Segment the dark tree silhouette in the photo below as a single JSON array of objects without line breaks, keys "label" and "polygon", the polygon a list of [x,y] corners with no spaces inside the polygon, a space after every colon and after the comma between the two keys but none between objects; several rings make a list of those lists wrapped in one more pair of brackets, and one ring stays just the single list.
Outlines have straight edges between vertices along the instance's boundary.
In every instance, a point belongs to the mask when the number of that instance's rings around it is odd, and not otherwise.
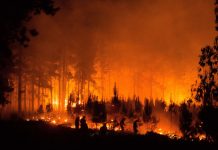
[{"label": "dark tree silhouette", "polygon": [[218,101],[218,85],[217,81],[218,77],[218,47],[217,43],[218,37],[215,41],[215,45],[213,47],[209,46],[206,47],[201,50],[201,53],[199,63],[199,69],[198,74],[200,82],[199,82],[195,88],[192,88],[192,93],[193,91],[195,95],[195,99],[200,102],[205,106],[210,106],[214,104],[212,103]]},{"label": "dark tree silhouette", "polygon": [[129,99],[127,102],[127,106],[128,114],[127,114],[129,118],[133,118],[134,116],[133,102],[133,101]]},{"label": "dark tree silhouette", "polygon": [[119,112],[121,105],[121,101],[119,99],[118,94],[118,90],[116,86],[116,82],[114,85],[113,91],[114,95],[113,95],[111,103],[112,103],[112,106],[114,106],[114,110],[115,112]]},{"label": "dark tree silhouette", "polygon": [[128,110],[127,109],[127,104],[123,99],[121,102],[121,112],[123,115],[127,115]]},{"label": "dark tree silhouette", "polygon": [[166,105],[166,104],[164,100],[162,100],[156,99],[155,102],[155,110],[163,113],[164,111],[165,113]]},{"label": "dark tree silhouette", "polygon": [[143,117],[143,121],[146,123],[150,121],[152,117],[151,118],[153,108],[152,107],[152,102],[151,102],[147,99],[146,98],[144,104]]},{"label": "dark tree silhouette", "polygon": [[192,95],[196,97],[195,98],[197,102],[201,102],[202,105],[200,109],[199,114],[198,116],[201,123],[201,126],[203,130],[206,134],[207,139],[211,140],[212,139],[217,139],[218,135],[218,129],[217,131],[218,121],[218,117],[214,117],[218,115],[217,101],[218,103],[218,50],[218,44],[217,46],[218,36],[215,40],[214,45],[213,47],[209,46],[205,47],[206,48],[201,49],[201,53],[199,61],[199,68],[198,72],[199,82],[198,84],[197,80],[195,86],[192,87]]},{"label": "dark tree silhouette", "polygon": [[[23,47],[27,47],[30,40],[30,36],[35,36],[39,33],[34,29],[28,29],[25,25],[34,15],[38,15],[42,12],[43,12],[48,15],[54,15],[58,8],[54,8],[54,1],[52,0],[18,0],[20,1],[14,0],[2,0],[0,3],[1,8],[0,11],[0,18],[1,22],[0,27],[0,52],[1,50],[0,57],[0,83],[2,83],[0,89],[0,104],[4,104],[8,102],[5,96],[5,93],[10,92],[13,90],[11,82],[9,82],[10,76],[14,71],[14,65],[13,61],[14,57],[12,51],[12,44],[16,44],[17,43]],[[19,100],[18,104],[19,108],[19,112],[21,107],[21,102]]]},{"label": "dark tree silhouette", "polygon": [[142,110],[143,107],[141,102],[140,101],[139,97],[136,97],[135,100],[135,112],[141,114]]},{"label": "dark tree silhouette", "polygon": [[215,28],[217,32],[218,30],[218,0],[215,0],[215,7],[216,5],[215,10],[215,15],[216,19],[215,24],[216,22],[216,27]]},{"label": "dark tree silhouette", "polygon": [[178,108],[176,104],[171,101],[170,105],[168,107],[168,112],[170,113],[170,117],[171,125],[172,126],[173,119],[173,115],[174,117],[177,112],[177,108]]},{"label": "dark tree silhouette", "polygon": [[182,103],[180,106],[179,124],[179,126],[184,138],[186,139],[190,138],[192,131],[191,132],[192,128],[191,129],[192,121],[192,114],[188,109],[188,107],[186,103]]},{"label": "dark tree silhouette", "polygon": [[199,113],[199,118],[201,122],[201,124],[200,124],[202,128],[202,129],[206,134],[206,138],[211,141],[212,140],[217,140],[218,138],[218,118],[217,120],[218,113],[218,109],[212,106],[202,106]]},{"label": "dark tree silhouette", "polygon": [[75,99],[73,95],[74,94],[70,94],[70,96],[68,100],[67,109],[68,114],[71,115],[72,115],[73,111],[72,103],[76,100]]},{"label": "dark tree silhouette", "polygon": [[106,106],[105,102],[103,101],[100,102],[96,100],[96,101],[93,102],[93,106],[92,117],[92,121],[97,124],[98,123],[102,123],[106,121],[107,121],[107,117]]},{"label": "dark tree silhouette", "polygon": [[93,100],[94,96],[90,95],[89,94],[86,106],[86,111],[89,113],[91,113],[93,108]]}]

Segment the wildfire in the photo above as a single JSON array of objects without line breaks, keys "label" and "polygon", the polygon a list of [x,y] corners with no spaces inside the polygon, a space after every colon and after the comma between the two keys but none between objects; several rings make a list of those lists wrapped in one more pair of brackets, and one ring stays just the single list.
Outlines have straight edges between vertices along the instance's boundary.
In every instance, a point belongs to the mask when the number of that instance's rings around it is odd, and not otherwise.
[{"label": "wildfire", "polygon": [[206,139],[206,135],[205,134],[201,134],[198,136],[199,140],[205,140]]},{"label": "wildfire", "polygon": [[155,132],[161,135],[166,135],[170,138],[173,139],[177,139],[181,138],[179,135],[171,131],[165,131],[161,128],[157,128],[159,129],[155,130]]},{"label": "wildfire", "polygon": [[164,134],[162,129],[160,127],[157,131],[157,134],[158,132],[161,136],[162,135]]},{"label": "wildfire", "polygon": [[[46,122],[50,123],[54,125],[64,125],[70,128],[75,129],[74,120],[72,116],[72,118],[66,115],[58,115],[52,114],[54,115],[46,115],[38,116],[34,116],[30,119],[31,118],[26,118],[26,121],[30,121],[32,120],[37,121],[42,120]],[[165,131],[165,130],[161,128],[158,128],[153,131],[161,135],[165,135],[172,139],[177,139],[181,138],[179,135],[172,131]],[[88,116],[87,121],[88,127],[91,129],[100,130],[101,126],[102,128],[102,123],[93,123]],[[113,127],[113,125],[114,119],[111,119],[106,125],[108,130],[112,130],[116,132],[120,132],[121,130],[120,126]],[[128,123],[127,121],[125,128],[125,132],[133,132],[132,129],[132,123],[130,120]],[[140,125],[139,128],[139,134],[145,134],[149,131],[147,130],[143,130],[145,126]],[[204,134],[200,135],[199,136],[199,140],[202,140],[206,138]],[[81,115],[79,117],[81,120],[83,116]]]},{"label": "wildfire", "polygon": [[76,108],[77,103],[75,102],[73,102],[72,107],[75,108]]},{"label": "wildfire", "polygon": [[56,124],[56,120],[52,120],[51,124],[52,122],[52,124]]}]

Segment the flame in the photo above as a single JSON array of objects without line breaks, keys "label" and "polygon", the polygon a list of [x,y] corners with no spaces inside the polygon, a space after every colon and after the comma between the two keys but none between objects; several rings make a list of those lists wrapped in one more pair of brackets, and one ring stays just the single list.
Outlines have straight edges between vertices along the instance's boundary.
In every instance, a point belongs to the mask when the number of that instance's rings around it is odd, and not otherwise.
[{"label": "flame", "polygon": [[[70,128],[71,128],[75,129],[74,120],[75,119],[70,118],[66,115],[68,114],[57,115],[53,114],[52,115],[44,114],[46,115],[38,116],[34,116],[30,118],[26,118],[26,121],[34,120],[37,121],[41,120],[45,121],[54,125],[59,125],[64,124]],[[162,128],[157,128],[153,131],[161,135],[165,135],[172,139],[178,139],[182,136],[174,131],[169,130],[167,131]],[[90,118],[91,117],[87,117],[87,123],[89,128],[91,129],[95,129],[100,130],[101,126],[102,128],[103,123],[99,123],[97,124],[92,122]],[[120,126],[115,126],[117,127],[113,128],[113,123],[114,119],[110,119],[110,120],[106,125],[108,129],[108,130],[112,130],[116,132],[121,132],[121,130]],[[127,123],[126,121],[125,132],[133,132],[132,126],[132,122],[131,121],[128,121]],[[139,128],[139,134],[145,134],[149,131],[147,130],[145,125],[140,125]],[[203,134],[198,136],[200,141],[206,138],[205,134]],[[79,118],[82,119],[83,115],[80,115]]]},{"label": "flame", "polygon": [[76,108],[77,103],[75,102],[73,102],[72,107],[75,108]]},{"label": "flame", "polygon": [[52,124],[56,124],[56,120],[52,120],[51,124],[52,122]]},{"label": "flame", "polygon": [[199,140],[205,140],[206,138],[206,134],[201,134],[198,136]]}]

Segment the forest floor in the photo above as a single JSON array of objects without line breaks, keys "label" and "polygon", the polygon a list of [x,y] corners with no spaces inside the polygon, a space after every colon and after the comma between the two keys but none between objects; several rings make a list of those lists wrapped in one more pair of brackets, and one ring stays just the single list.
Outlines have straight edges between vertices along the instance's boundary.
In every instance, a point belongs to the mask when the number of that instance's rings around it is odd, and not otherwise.
[{"label": "forest floor", "polygon": [[41,121],[33,121],[15,120],[17,121],[8,120],[6,121],[0,120],[0,150],[2,146],[7,149],[15,147],[17,149],[66,149],[97,149],[134,149],[132,150],[141,149],[148,149],[145,147],[159,148],[163,149],[167,148],[178,149],[188,147],[186,148],[194,147],[194,149],[199,148],[207,147],[207,149],[211,146],[216,146],[216,143],[210,144],[204,141],[187,141],[180,139],[171,139],[167,136],[161,135],[154,133],[148,133],[144,135],[136,135],[127,133],[108,131],[106,135],[100,135],[98,130],[90,130],[84,133],[82,131],[59,125],[54,125]]}]

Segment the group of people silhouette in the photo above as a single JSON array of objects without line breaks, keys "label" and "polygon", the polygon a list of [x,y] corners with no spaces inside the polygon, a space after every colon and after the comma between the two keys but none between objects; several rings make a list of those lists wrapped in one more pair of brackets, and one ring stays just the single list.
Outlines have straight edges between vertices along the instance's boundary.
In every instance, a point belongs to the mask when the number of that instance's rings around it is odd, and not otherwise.
[{"label": "group of people silhouette", "polygon": [[88,126],[86,122],[86,117],[84,116],[80,119],[78,115],[75,120],[75,127],[76,129],[80,129],[84,131],[87,131],[88,130]]},{"label": "group of people silhouette", "polygon": [[[84,115],[80,120],[80,118],[78,115],[75,119],[75,128],[78,129],[82,130],[83,131],[88,131],[88,126],[86,121],[86,117]],[[124,116],[120,121],[119,123],[116,118],[113,120],[113,124],[112,129],[115,130],[115,128],[120,126],[121,131],[124,132],[126,124],[125,123],[126,118]],[[133,126],[133,130],[134,134],[137,134],[138,132],[138,122],[140,122],[139,118],[138,120],[137,118],[135,121],[134,119]],[[100,134],[106,134],[108,130],[107,123],[103,123],[103,124],[100,129]]]}]

